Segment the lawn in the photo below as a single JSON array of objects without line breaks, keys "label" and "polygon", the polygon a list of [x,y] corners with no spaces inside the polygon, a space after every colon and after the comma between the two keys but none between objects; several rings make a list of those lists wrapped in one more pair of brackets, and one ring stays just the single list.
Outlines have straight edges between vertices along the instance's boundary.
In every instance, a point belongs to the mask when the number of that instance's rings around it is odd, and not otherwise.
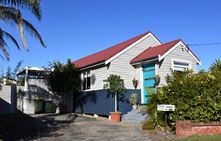
[{"label": "lawn", "polygon": [[221,139],[221,135],[195,135],[193,136],[187,137],[185,138],[175,140],[177,141],[220,141]]}]

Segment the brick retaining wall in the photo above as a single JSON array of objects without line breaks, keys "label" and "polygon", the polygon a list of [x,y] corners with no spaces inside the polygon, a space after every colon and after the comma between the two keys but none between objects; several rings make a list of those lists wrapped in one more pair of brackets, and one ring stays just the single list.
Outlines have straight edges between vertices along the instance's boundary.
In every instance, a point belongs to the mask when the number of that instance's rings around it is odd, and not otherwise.
[{"label": "brick retaining wall", "polygon": [[189,120],[185,120],[183,121],[176,121],[176,135],[179,136],[186,136],[197,135],[195,134],[200,135],[210,135],[221,134],[221,122],[217,122],[201,123],[193,123]]}]

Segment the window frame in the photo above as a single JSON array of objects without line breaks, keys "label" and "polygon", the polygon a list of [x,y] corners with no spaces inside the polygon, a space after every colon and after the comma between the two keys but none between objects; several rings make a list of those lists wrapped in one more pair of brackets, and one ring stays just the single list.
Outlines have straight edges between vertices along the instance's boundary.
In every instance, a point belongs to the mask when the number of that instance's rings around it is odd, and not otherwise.
[{"label": "window frame", "polygon": [[[91,80],[91,71],[89,70],[90,71],[86,71],[82,72],[82,91],[86,91],[91,90],[91,85],[92,87]],[[88,83],[88,78],[90,82]],[[87,85],[89,84],[89,86]]]},{"label": "window frame", "polygon": [[186,64],[188,64],[188,67],[184,67],[181,65],[176,65],[179,66],[182,68],[186,69],[191,70],[191,62],[187,60],[177,59],[171,59],[172,69],[174,71],[179,71],[183,72],[185,70],[179,70],[175,69],[175,65],[176,66],[174,63],[176,62]]}]

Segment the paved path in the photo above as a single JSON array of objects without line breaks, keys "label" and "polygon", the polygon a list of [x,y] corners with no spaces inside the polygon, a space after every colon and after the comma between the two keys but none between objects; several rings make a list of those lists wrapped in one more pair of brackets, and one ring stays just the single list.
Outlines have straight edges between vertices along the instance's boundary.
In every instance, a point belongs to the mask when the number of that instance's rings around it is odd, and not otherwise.
[{"label": "paved path", "polygon": [[142,132],[139,125],[135,124],[127,123],[112,123],[110,122],[106,119],[98,119],[82,116],[76,116],[73,114],[69,114],[71,115],[55,116],[47,116],[37,117],[42,123],[39,129],[41,131],[38,136],[38,140],[43,141],[98,141],[149,141],[147,135]]}]

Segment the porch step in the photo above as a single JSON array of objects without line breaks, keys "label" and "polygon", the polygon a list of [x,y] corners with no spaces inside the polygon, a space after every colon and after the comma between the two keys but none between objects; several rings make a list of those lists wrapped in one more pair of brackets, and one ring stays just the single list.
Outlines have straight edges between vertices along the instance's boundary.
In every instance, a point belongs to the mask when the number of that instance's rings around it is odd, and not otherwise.
[{"label": "porch step", "polygon": [[143,122],[144,121],[146,121],[144,120],[150,116],[145,112],[142,112],[141,107],[138,107],[138,109],[134,110],[133,109],[126,114],[123,115],[122,120],[124,122],[136,123],[139,124]]}]

